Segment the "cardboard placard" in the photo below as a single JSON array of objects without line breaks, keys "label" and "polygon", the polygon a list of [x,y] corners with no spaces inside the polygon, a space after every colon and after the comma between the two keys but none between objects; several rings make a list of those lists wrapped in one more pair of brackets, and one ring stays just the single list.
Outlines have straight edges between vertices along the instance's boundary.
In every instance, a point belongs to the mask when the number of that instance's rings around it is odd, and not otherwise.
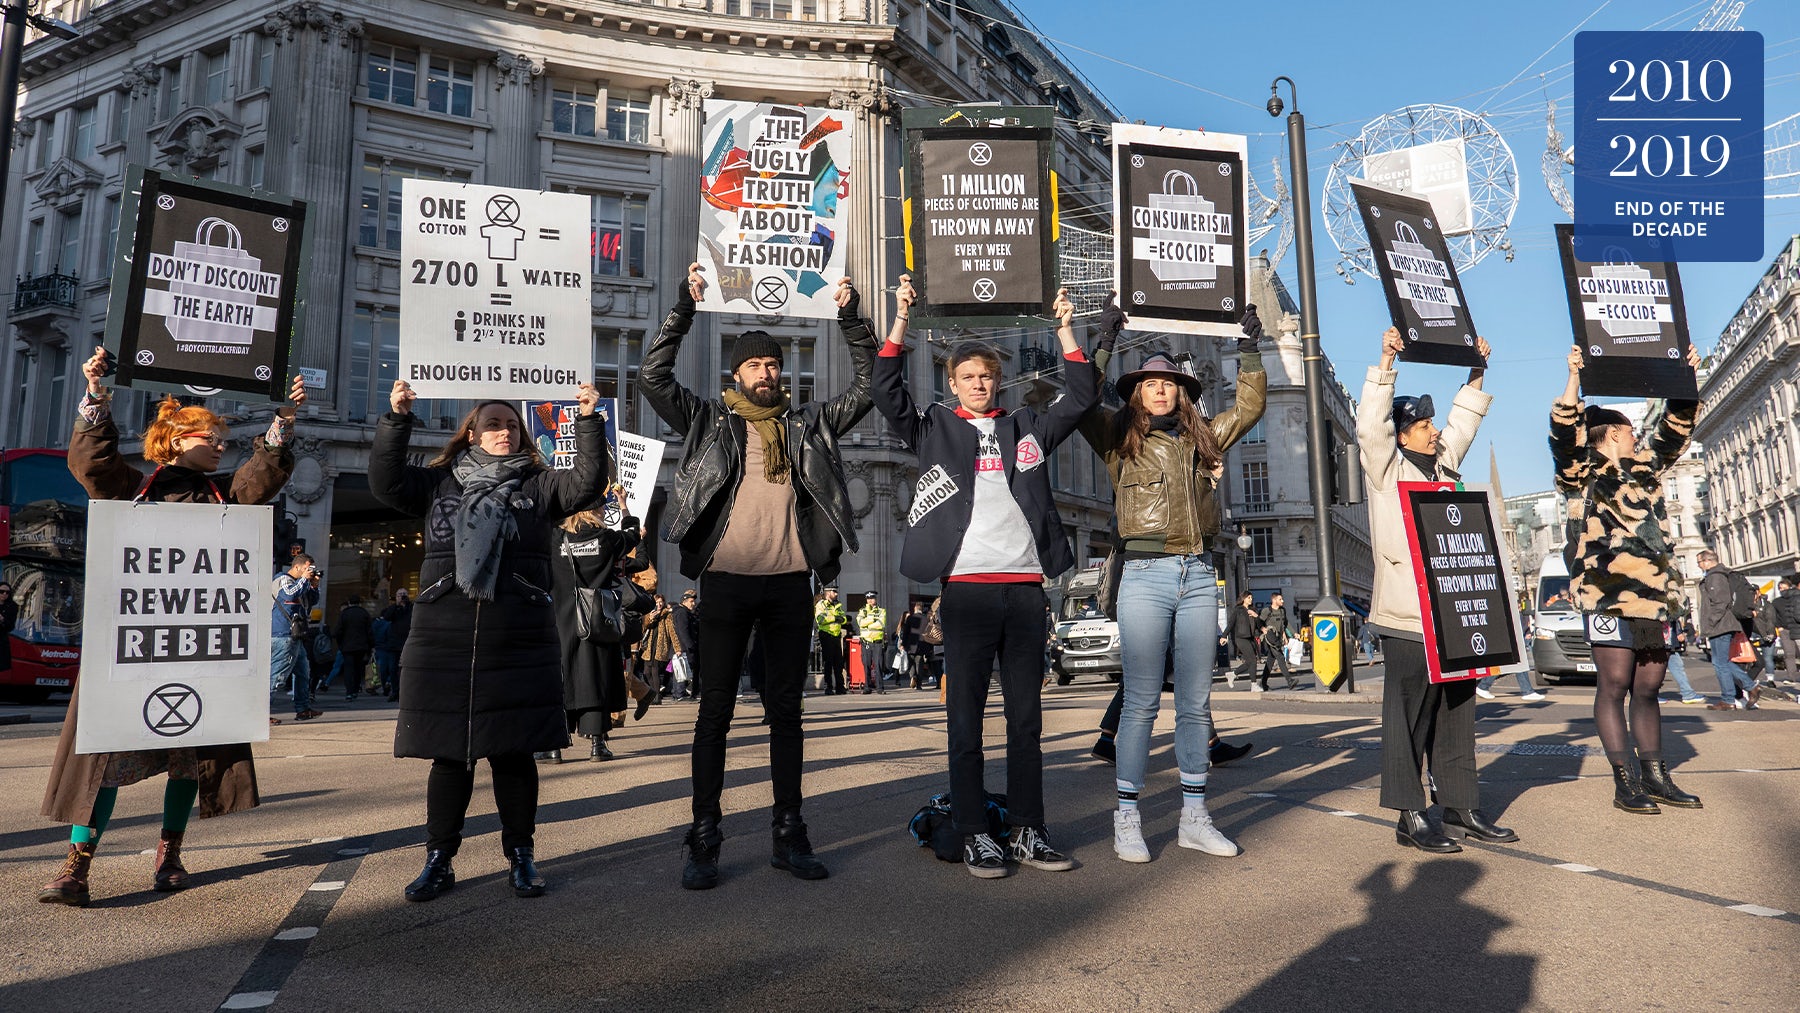
[{"label": "cardboard placard", "polygon": [[699,306],[701,310],[835,319],[837,282],[848,274],[846,237],[853,118],[842,111],[780,104],[708,100],[700,185],[701,212],[696,260],[709,270],[709,282]]},{"label": "cardboard placard", "polygon": [[913,326],[1027,326],[1048,315],[1059,285],[1054,245],[1058,229],[1055,197],[1053,111],[1047,107],[970,106],[946,108],[908,108],[901,113],[906,167],[903,179],[906,263],[921,298],[913,316]]},{"label": "cardboard placard", "polygon": [[273,511],[269,506],[98,501],[89,503],[84,625],[76,752],[89,753],[265,741],[268,737],[272,610],[268,561],[273,553]]},{"label": "cardboard placard", "polygon": [[[616,484],[624,487],[632,514],[641,519],[654,493],[666,442],[619,430],[618,399],[602,399],[595,410],[603,416],[605,433],[616,471]],[[529,437],[554,470],[573,469],[575,452],[573,427],[579,405],[575,401],[526,402],[523,407]],[[602,511],[607,526],[616,529],[622,525],[624,515],[615,493],[609,490]]]},{"label": "cardboard placard", "polygon": [[1113,124],[1114,218],[1120,232],[1114,255],[1114,289],[1134,328],[1237,337],[1245,298],[1247,175],[1244,166],[1245,136],[1122,124]]},{"label": "cardboard placard", "polygon": [[1525,640],[1520,624],[1510,557],[1499,537],[1495,519],[1505,513],[1488,490],[1437,482],[1400,482],[1398,490],[1419,596],[1430,681],[1435,683],[1521,671],[1526,668]]},{"label": "cardboard placard", "polygon": [[571,395],[576,384],[593,379],[590,209],[588,196],[410,178],[402,180],[401,301],[399,336],[399,374],[422,398],[515,399]]},{"label": "cardboard placard", "polygon": [[306,273],[311,260],[306,238],[307,202],[221,183],[169,176],[158,170],[129,165],[123,195],[104,344],[118,362],[115,385],[134,389],[232,397],[253,402],[285,402],[289,381],[290,341],[303,322]]},{"label": "cardboard placard", "polygon": [[1476,348],[1477,334],[1444,235],[1437,222],[1431,202],[1426,198],[1353,179],[1351,183],[1394,325],[1408,341],[1399,358],[1406,361],[1475,367],[1485,365]]},{"label": "cardboard placard", "polygon": [[1619,396],[1694,399],[1698,397],[1697,373],[1687,362],[1690,337],[1678,269],[1675,262],[1634,262],[1621,246],[1579,234],[1573,225],[1561,222],[1555,226],[1575,343],[1584,349],[1585,361],[1581,376],[1582,393],[1591,396]]}]

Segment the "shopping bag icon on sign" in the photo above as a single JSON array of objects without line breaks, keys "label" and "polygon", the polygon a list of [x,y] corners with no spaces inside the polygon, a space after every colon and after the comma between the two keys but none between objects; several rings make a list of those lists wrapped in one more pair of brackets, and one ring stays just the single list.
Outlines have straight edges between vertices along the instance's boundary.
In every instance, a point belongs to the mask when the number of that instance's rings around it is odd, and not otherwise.
[{"label": "shopping bag icon on sign", "polygon": [[[177,241],[172,254],[178,260],[193,261],[205,265],[194,280],[172,280],[169,290],[172,299],[198,299],[197,309],[167,317],[167,326],[173,338],[180,342],[250,345],[256,330],[273,331],[276,320],[276,307],[259,305],[259,296],[278,300],[280,277],[262,272],[260,260],[244,249],[240,229],[222,218],[209,217],[198,223],[194,242]],[[222,231],[225,244],[214,241]]]},{"label": "shopping bag icon on sign", "polygon": [[[1217,279],[1217,265],[1201,260],[1201,247],[1214,248],[1218,238],[1215,233],[1179,228],[1153,228],[1149,230],[1149,246],[1154,255],[1149,258],[1152,273],[1162,282]],[[1162,193],[1147,194],[1149,207],[1154,211],[1164,211],[1201,216],[1211,215],[1215,209],[1214,203],[1200,195],[1198,184],[1191,174],[1181,170],[1168,170],[1162,180]]]},{"label": "shopping bag icon on sign", "polygon": [[[1396,241],[1390,246],[1393,253],[1411,259],[1428,270],[1424,272],[1409,270],[1403,266],[1397,268],[1398,288],[1402,297],[1407,299],[1421,320],[1450,319],[1456,315],[1456,292],[1448,286],[1448,270],[1431,249],[1420,242],[1417,232],[1406,221],[1398,221],[1394,230]],[[1430,297],[1416,297],[1410,294],[1409,283],[1428,293]]]}]

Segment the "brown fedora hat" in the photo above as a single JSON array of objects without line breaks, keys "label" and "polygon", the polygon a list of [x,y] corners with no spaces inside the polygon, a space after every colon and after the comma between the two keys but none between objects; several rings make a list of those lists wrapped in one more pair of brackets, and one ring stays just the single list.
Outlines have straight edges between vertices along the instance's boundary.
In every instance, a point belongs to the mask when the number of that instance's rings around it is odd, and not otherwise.
[{"label": "brown fedora hat", "polygon": [[1137,370],[1124,374],[1115,382],[1120,398],[1129,401],[1137,385],[1143,380],[1153,376],[1164,377],[1175,380],[1188,394],[1191,399],[1197,402],[1203,395],[1203,388],[1199,379],[1182,370],[1174,360],[1162,353],[1155,353],[1146,358]]}]

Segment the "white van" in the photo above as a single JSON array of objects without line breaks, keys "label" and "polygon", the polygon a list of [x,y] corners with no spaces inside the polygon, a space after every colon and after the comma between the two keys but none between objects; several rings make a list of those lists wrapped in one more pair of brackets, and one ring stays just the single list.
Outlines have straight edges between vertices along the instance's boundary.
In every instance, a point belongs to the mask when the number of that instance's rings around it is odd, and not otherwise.
[{"label": "white van", "polygon": [[1590,648],[1585,639],[1581,614],[1574,601],[1570,588],[1571,578],[1563,557],[1562,546],[1557,546],[1547,554],[1537,574],[1533,605],[1532,666],[1542,678],[1559,681],[1568,677],[1579,677],[1590,680],[1595,670]]}]

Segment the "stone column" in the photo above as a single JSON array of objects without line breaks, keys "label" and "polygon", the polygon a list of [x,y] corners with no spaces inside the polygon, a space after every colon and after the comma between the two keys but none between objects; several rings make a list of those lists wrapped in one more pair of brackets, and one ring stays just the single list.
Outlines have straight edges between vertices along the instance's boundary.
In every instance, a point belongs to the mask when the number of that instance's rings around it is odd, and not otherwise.
[{"label": "stone column", "polygon": [[[700,171],[703,160],[704,103],[713,93],[713,82],[682,78],[671,79],[664,105],[670,120],[665,133],[666,149],[663,196],[662,270],[649,316],[656,328],[677,296],[676,286],[684,283],[688,265],[694,261],[698,245]],[[678,375],[690,388],[703,392],[713,391],[720,366],[717,331],[712,314],[698,314],[678,367]]]},{"label": "stone column", "polygon": [[491,185],[531,188],[540,187],[540,147],[536,133],[542,118],[538,104],[539,80],[544,70],[543,64],[524,53],[502,53],[492,59],[495,92],[493,96],[490,121],[493,125],[487,140],[487,182]]},{"label": "stone column", "polygon": [[161,68],[151,61],[146,60],[128,66],[121,76],[121,83],[129,92],[129,105],[127,117],[125,160],[127,164],[150,165],[148,130],[154,118],[157,87],[162,73]]}]

